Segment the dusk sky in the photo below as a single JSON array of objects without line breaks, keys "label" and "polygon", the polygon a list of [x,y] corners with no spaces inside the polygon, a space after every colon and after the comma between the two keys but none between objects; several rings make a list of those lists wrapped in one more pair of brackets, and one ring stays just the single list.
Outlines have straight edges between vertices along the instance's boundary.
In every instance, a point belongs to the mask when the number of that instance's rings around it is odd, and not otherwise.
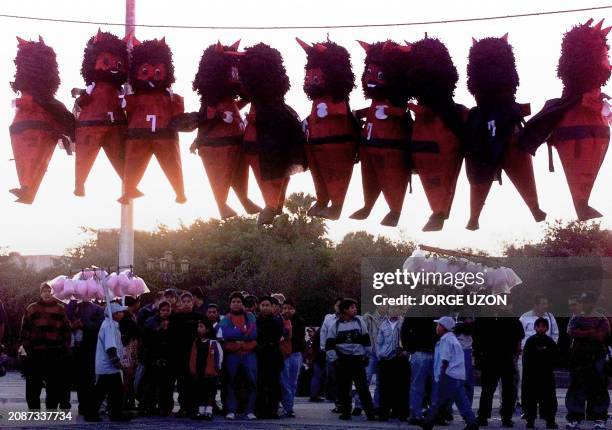
[{"label": "dusk sky", "polygon": [[[72,194],[74,182],[74,159],[57,148],[33,206],[17,204],[8,190],[18,185],[8,129],[14,114],[11,102],[16,96],[8,84],[13,78],[17,36],[26,39],[42,37],[57,53],[62,83],[56,97],[72,109],[71,88],[84,86],[80,71],[84,44],[97,30],[98,25],[41,22],[1,18],[0,56],[3,62],[0,71],[0,126],[4,134],[4,144],[0,145],[0,248],[25,254],[60,254],[83,239],[78,227],[118,228],[120,219],[120,182],[103,153],[99,156],[86,185],[87,196],[79,199]],[[236,0],[225,2],[137,0],[137,24],[265,26],[367,24],[440,20],[601,6],[609,2],[598,0],[514,1],[510,2],[434,0],[420,2],[396,0],[371,1],[258,1]],[[446,42],[461,77],[455,100],[471,108],[475,102],[465,86],[467,57],[472,37],[500,36],[507,32],[515,53],[521,82],[517,102],[531,102],[532,112],[538,112],[546,100],[561,95],[561,83],[555,76],[562,34],[576,24],[592,18],[612,20],[612,11],[608,9],[591,13],[585,12],[490,21],[405,27],[329,30],[329,38],[350,50],[355,76],[361,76],[365,53],[355,39],[373,42],[386,39],[415,41],[423,37],[425,32]],[[442,232],[424,233],[420,231],[431,213],[417,175],[413,177],[413,193],[407,195],[398,228],[383,227],[378,224],[387,212],[387,206],[381,196],[368,221],[354,221],[347,217],[363,204],[360,169],[356,165],[341,220],[328,223],[331,238],[338,241],[348,232],[362,230],[396,239],[410,239],[421,243],[449,248],[471,247],[499,253],[505,243],[536,240],[542,236],[544,224],[537,224],[506,176],[502,187],[494,184],[480,221],[481,230],[473,233],[464,229],[469,213],[469,188],[464,169],[460,176],[451,216]],[[236,31],[216,31],[197,29],[137,28],[137,38],[143,40],[165,36],[174,54],[176,81],[173,90],[184,97],[187,112],[199,109],[199,99],[191,88],[202,50],[219,39],[226,45],[242,38],[242,48],[263,41],[282,51],[292,86],[286,100],[303,118],[311,108],[302,88],[305,54],[295,41],[296,36],[308,42],[323,41],[327,36],[328,30]],[[196,133],[181,134],[181,150],[188,203],[181,205],[174,204],[174,194],[156,161],[152,161],[139,187],[146,195],[135,202],[135,229],[149,230],[162,223],[172,227],[201,218],[217,217],[218,213],[200,158],[188,152]],[[124,0],[109,0],[102,2],[58,0],[2,1],[0,13],[57,18],[122,23],[124,19]],[[572,220],[575,215],[569,192],[559,160],[555,154],[556,173],[549,173],[546,145],[538,150],[534,162],[540,205],[548,214],[548,220]],[[603,227],[612,228],[612,160],[608,153],[591,198],[591,205],[604,214]],[[304,191],[315,194],[309,172],[292,177],[288,192]],[[353,109],[367,106],[359,85],[350,96]],[[251,175],[250,194],[255,201],[262,205],[261,195]],[[102,26],[102,30],[123,36],[123,27]],[[228,203],[240,213],[244,210],[232,194]],[[603,92],[612,93],[610,81]]]}]

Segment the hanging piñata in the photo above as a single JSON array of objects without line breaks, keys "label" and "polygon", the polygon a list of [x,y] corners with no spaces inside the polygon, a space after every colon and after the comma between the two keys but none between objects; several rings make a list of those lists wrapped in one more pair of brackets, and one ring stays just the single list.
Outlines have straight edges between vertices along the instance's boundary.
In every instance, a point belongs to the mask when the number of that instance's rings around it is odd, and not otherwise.
[{"label": "hanging pi\u00f1ata", "polygon": [[408,88],[405,76],[407,56],[411,47],[399,45],[391,41],[372,43],[359,42],[366,52],[365,67],[361,80],[365,97],[372,100],[370,107],[357,111],[358,118],[365,120],[361,135],[361,142],[359,150],[364,198],[364,207],[352,214],[350,218],[362,220],[368,217],[377,199],[382,192],[390,210],[380,223],[386,226],[397,226],[400,217],[404,199],[410,178],[409,152],[412,120],[407,110]]},{"label": "hanging pi\u00f1ata", "polygon": [[123,86],[127,80],[128,54],[126,40],[121,40],[115,35],[98,30],[97,34],[89,39],[85,48],[81,72],[86,84],[86,90],[73,89],[73,96],[77,97],[76,102],[77,111],[75,160],[76,164],[75,184],[74,195],[85,196],[85,183],[99,152],[103,149],[119,177],[123,178],[125,139],[127,120],[122,106]]},{"label": "hanging pi\u00f1ata", "polygon": [[475,230],[479,229],[479,218],[493,181],[497,179],[501,182],[501,170],[505,171],[527,205],[536,221],[543,221],[547,215],[539,206],[531,155],[520,149],[517,138],[524,116],[529,115],[529,105],[520,105],[514,100],[519,81],[514,54],[505,34],[502,38],[489,37],[478,41],[474,40],[470,50],[467,70],[468,78],[467,84],[469,92],[475,97],[477,106],[470,110],[467,121],[466,152],[466,170],[470,186],[470,217],[466,229]]},{"label": "hanging pi\u00f1ata", "polygon": [[349,94],[355,86],[349,53],[345,48],[330,41],[317,43],[310,45],[298,38],[297,41],[307,54],[306,73],[304,83],[304,91],[312,103],[311,113],[304,123],[306,131],[307,143],[305,147],[309,169],[313,178],[317,200],[307,213],[312,216],[318,216],[330,219],[338,219],[341,213],[356,159],[359,126],[351,112],[349,101]]},{"label": "hanging pi\u00f1ata", "polygon": [[137,187],[145,172],[151,158],[155,156],[175,192],[177,204],[186,202],[179,146],[178,132],[168,125],[174,117],[184,113],[184,105],[182,97],[172,92],[171,87],[175,80],[171,51],[164,38],[142,42],[133,47],[129,70],[129,83],[134,93],[125,96],[128,124],[125,159],[124,182],[124,195],[118,200],[124,204],[135,198],[143,196]]},{"label": "hanging pi\u00f1ata", "polygon": [[418,105],[409,105],[416,115],[412,133],[411,154],[413,166],[419,176],[429,203],[432,213],[422,231],[437,231],[442,229],[445,220],[448,219],[463,158],[462,142],[465,137],[465,121],[468,110],[463,106],[454,102],[453,97],[458,79],[458,74],[446,46],[437,39],[427,37],[412,44],[409,57],[407,77],[410,87],[410,95],[418,101]]},{"label": "hanging pi\u00f1ata", "polygon": [[181,119],[180,131],[191,131],[197,127],[198,131],[197,136],[191,148],[192,153],[197,151],[203,162],[221,218],[225,219],[237,214],[227,203],[228,196],[231,186],[248,214],[259,213],[262,209],[248,198],[248,166],[242,146],[244,123],[239,111],[246,104],[240,97],[241,89],[238,71],[239,52],[237,52],[239,41],[230,46],[223,46],[220,42],[210,46],[204,50],[192,87],[201,96],[201,107],[199,112],[184,115]]},{"label": "hanging pi\u00f1ata", "polygon": [[258,225],[271,224],[275,217],[282,212],[287,188],[291,175],[306,170],[306,161],[304,153],[305,138],[299,118],[295,111],[285,103],[284,98],[290,86],[280,52],[262,42],[246,49],[239,63],[239,73],[244,92],[251,104],[244,136],[244,144],[247,161],[252,168],[265,202],[265,208],[259,213]]},{"label": "hanging pi\u00f1ata", "polygon": [[54,98],[60,83],[56,54],[52,48],[46,45],[40,36],[38,42],[24,40],[18,37],[18,49],[15,61],[16,68],[15,79],[11,84],[12,89],[20,95],[13,103],[16,109],[15,116],[9,130],[20,188],[11,189],[10,192],[16,196],[19,203],[31,204],[34,200],[58,141],[61,141],[69,155],[74,137],[74,117],[63,104]]},{"label": "hanging pi\u00f1ata", "polygon": [[600,90],[610,77],[610,65],[606,38],[612,27],[602,28],[603,20],[591,27],[592,19],[586,23],[575,27],[565,34],[562,44],[561,55],[556,73],[563,83],[563,92],[561,97],[547,101],[541,111],[528,121],[520,137],[520,143],[528,151],[534,154],[539,145],[546,141],[549,145],[550,170],[553,171],[551,145],[556,148],[563,167],[577,216],[579,220],[587,220],[603,216],[597,210],[589,206],[589,198],[609,145],[610,135],[609,125],[612,121],[612,110],[606,96]]}]

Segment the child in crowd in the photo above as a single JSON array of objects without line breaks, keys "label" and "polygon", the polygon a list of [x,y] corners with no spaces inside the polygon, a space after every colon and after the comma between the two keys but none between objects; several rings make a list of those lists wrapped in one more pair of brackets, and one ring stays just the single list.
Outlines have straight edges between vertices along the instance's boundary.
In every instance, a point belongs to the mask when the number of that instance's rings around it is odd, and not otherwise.
[{"label": "child in crowd", "polygon": [[523,412],[529,429],[533,429],[539,406],[541,418],[545,420],[547,429],[558,429],[555,419],[558,404],[557,403],[554,370],[557,360],[558,350],[555,341],[547,335],[549,328],[549,321],[545,318],[539,318],[534,322],[535,334],[527,339],[523,352],[523,374],[521,390]]},{"label": "child in crowd", "polygon": [[102,324],[99,331],[95,359],[96,382],[91,410],[85,416],[85,421],[101,421],[98,412],[103,401],[106,397],[111,421],[125,422],[130,420],[130,416],[124,413],[122,406],[123,400],[122,367],[120,359],[123,355],[123,347],[118,323],[122,320],[127,307],[111,302],[109,312],[113,319],[107,317]]},{"label": "child in crowd", "polygon": [[173,352],[170,327],[171,303],[163,301],[158,304],[158,313],[150,318],[145,322],[143,339],[144,345],[144,356],[146,388],[144,393],[143,406],[145,415],[156,414],[162,416],[169,416],[172,412],[174,404],[173,394],[174,388],[174,382],[171,364],[171,359]]},{"label": "child in crowd", "polygon": [[478,429],[476,418],[469,404],[465,389],[465,360],[463,348],[453,332],[455,321],[452,317],[445,316],[435,320],[437,324],[436,331],[440,339],[436,346],[434,356],[434,385],[431,405],[420,427],[431,430],[443,407],[449,404],[455,403],[466,423],[466,430],[473,430]]},{"label": "child in crowd", "polygon": [[194,341],[192,346],[189,364],[190,373],[194,379],[194,384],[197,388],[195,392],[196,396],[196,402],[198,410],[194,418],[199,419],[211,420],[213,415],[213,407],[217,391],[218,379],[222,367],[223,357],[223,352],[219,343],[214,339],[215,335],[215,331],[211,323],[206,320],[199,320],[197,328],[197,337]]}]

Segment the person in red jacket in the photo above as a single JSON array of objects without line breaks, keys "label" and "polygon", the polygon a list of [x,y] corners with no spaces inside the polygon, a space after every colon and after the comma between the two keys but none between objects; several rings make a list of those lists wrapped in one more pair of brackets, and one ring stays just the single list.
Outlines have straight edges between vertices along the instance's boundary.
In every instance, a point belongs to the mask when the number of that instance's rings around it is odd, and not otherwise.
[{"label": "person in red jacket", "polygon": [[357,153],[358,125],[351,112],[349,101],[349,94],[355,86],[349,53],[345,48],[330,41],[310,45],[298,38],[296,39],[307,55],[306,73],[304,83],[304,91],[312,103],[311,113],[305,121],[307,143],[305,149],[309,167],[314,182],[317,199],[314,205],[308,211],[309,215],[332,219],[339,219],[341,213],[355,162]]},{"label": "person in red jacket", "polygon": [[[206,48],[201,58],[198,71],[193,82],[193,89],[201,96],[201,107],[198,113],[186,114],[183,118],[190,122],[189,118],[196,119],[192,123],[198,126],[198,134],[191,147],[192,152],[197,151],[203,162],[221,218],[225,219],[237,214],[227,203],[228,195],[231,187],[248,214],[256,214],[262,209],[248,198],[248,180],[249,172],[242,145],[242,139],[245,126],[239,110],[247,103],[239,97],[241,91],[238,70],[238,60],[240,55],[237,51],[240,40],[230,46],[224,46],[219,42]],[[188,128],[180,131],[192,131]]]},{"label": "person in red jacket", "polygon": [[20,95],[14,102],[15,116],[9,128],[13,153],[20,186],[9,191],[17,197],[16,202],[27,204],[33,203],[58,141],[61,141],[68,154],[71,154],[71,145],[74,140],[74,117],[63,104],[54,98],[60,83],[56,54],[52,48],[46,45],[40,36],[38,42],[24,40],[18,37],[18,50],[15,60],[16,70],[15,79],[11,84],[12,89]]},{"label": "person in red jacket", "polygon": [[530,113],[528,104],[520,105],[514,100],[519,81],[514,54],[506,34],[501,38],[489,37],[474,42],[470,50],[467,70],[468,78],[467,84],[469,92],[475,96],[477,106],[470,110],[467,120],[466,155],[466,171],[470,185],[470,217],[466,229],[477,230],[479,226],[479,218],[492,184],[495,179],[501,181],[501,171],[504,170],[517,189],[537,222],[543,221],[547,214],[540,209],[534,175],[531,155],[520,149],[517,139],[524,117]]},{"label": "person in red jacket", "polygon": [[608,56],[608,47],[606,38],[612,27],[603,28],[603,19],[593,27],[591,19],[586,23],[575,27],[565,34],[562,44],[562,50],[556,72],[563,84],[563,92],[560,98],[548,100],[541,111],[528,121],[520,138],[521,145],[533,155],[541,143],[547,141],[549,145],[550,171],[554,170],[552,163],[552,145],[556,148],[564,170],[578,219],[582,221],[603,216],[588,204],[591,192],[607,151],[610,138],[609,125],[612,121],[612,110],[608,97],[601,92],[601,88],[610,78],[611,68]]},{"label": "person in red jacket", "polygon": [[446,46],[438,39],[427,37],[411,44],[407,74],[411,89],[411,95],[418,101],[418,105],[411,104],[410,109],[416,114],[412,133],[411,154],[412,163],[419,176],[430,206],[432,213],[422,231],[437,231],[442,229],[444,222],[449,216],[458,177],[463,159],[463,146],[465,122],[467,108],[454,102],[453,96],[458,78],[458,74]]},{"label": "person in red jacket", "polygon": [[293,109],[286,104],[284,99],[290,85],[280,52],[264,43],[260,43],[246,49],[239,63],[239,73],[244,93],[251,103],[250,110],[247,116],[247,124],[244,135],[244,146],[247,160],[253,171],[265,202],[265,207],[260,213],[257,221],[258,225],[271,224],[276,216],[282,213],[288,184],[291,176],[306,169],[306,158],[304,152],[305,138],[299,118]]},{"label": "person in red jacket", "polygon": [[123,86],[127,79],[128,55],[126,40],[121,40],[115,35],[98,30],[97,34],[89,39],[85,48],[81,72],[87,86],[85,90],[73,89],[73,96],[79,96],[76,100],[77,118],[75,161],[76,167],[74,195],[85,196],[85,182],[100,150],[103,149],[120,178],[123,178],[125,136],[127,120],[122,106]]},{"label": "person in red jacket", "polygon": [[362,220],[368,217],[377,199],[382,192],[390,210],[380,223],[386,226],[396,226],[399,221],[405,195],[410,178],[409,152],[412,120],[407,110],[408,90],[404,74],[406,58],[410,49],[406,46],[401,46],[391,41],[372,43],[359,42],[366,52],[365,67],[362,77],[362,84],[365,97],[372,100],[371,107],[357,111],[357,116],[365,121],[361,134],[361,144],[359,149],[364,197],[364,207],[352,214],[350,218]]},{"label": "person in red jacket", "polygon": [[175,117],[184,113],[183,97],[172,93],[171,86],[175,80],[172,53],[164,38],[142,42],[134,46],[129,71],[129,82],[134,94],[125,96],[128,124],[124,174],[124,193],[118,202],[125,204],[131,199],[142,196],[137,187],[144,174],[151,157],[155,156],[175,192],[177,203],[185,203],[185,197],[178,134],[176,130],[169,127],[170,121]]}]

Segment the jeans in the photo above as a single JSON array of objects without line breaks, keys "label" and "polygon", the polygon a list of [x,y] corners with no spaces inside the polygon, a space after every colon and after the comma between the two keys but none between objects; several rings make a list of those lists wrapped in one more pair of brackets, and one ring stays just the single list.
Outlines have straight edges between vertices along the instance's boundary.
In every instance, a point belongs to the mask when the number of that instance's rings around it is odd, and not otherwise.
[{"label": "jeans", "polygon": [[255,352],[241,353],[232,353],[226,354],[226,367],[228,374],[227,405],[228,412],[236,413],[238,406],[236,392],[241,377],[245,378],[247,390],[247,401],[244,412],[247,414],[254,412],[256,397],[257,371],[257,358]]},{"label": "jeans", "polygon": [[608,409],[610,405],[610,399],[607,387],[607,377],[605,371],[605,362],[606,358],[605,353],[574,351],[570,359],[570,385],[566,395],[567,421],[580,421],[585,419],[585,405],[587,418],[594,420],[607,420]]},{"label": "jeans", "polygon": [[[368,387],[370,387],[373,376],[376,376],[375,383],[375,387],[373,400],[373,404],[375,408],[379,408],[380,391],[379,387],[380,387],[379,367],[378,365],[379,361],[375,354],[371,354],[368,366],[365,368]],[[360,398],[355,391],[354,398],[356,408],[362,408],[362,404]]]},{"label": "jeans", "polygon": [[336,372],[336,367],[335,363],[337,359],[332,361],[327,358],[326,363],[326,396],[327,400],[332,401],[338,406],[338,392]]},{"label": "jeans", "polygon": [[284,360],[284,367],[281,376],[281,403],[286,413],[293,413],[294,400],[296,393],[299,374],[302,364],[303,359],[302,357],[302,353],[299,352],[293,353]]},{"label": "jeans", "polygon": [[315,360],[312,366],[312,377],[310,385],[310,397],[313,398],[319,397],[325,382],[325,369],[320,363]]},{"label": "jeans", "polygon": [[472,407],[473,401],[475,380],[474,379],[474,372],[472,360],[472,348],[464,350],[465,367],[466,377],[465,384],[465,389],[468,400],[470,407]]},{"label": "jeans", "polygon": [[465,381],[453,378],[444,374],[439,381],[435,383],[432,392],[432,403],[426,414],[426,422],[430,423],[435,421],[442,406],[453,403],[457,405],[458,410],[468,426],[476,426],[476,418],[469,404],[467,396],[465,392]]},{"label": "jeans", "polygon": [[427,385],[432,383],[433,379],[433,353],[418,351],[410,355],[411,375],[410,398],[410,419],[421,419],[426,390]]}]

